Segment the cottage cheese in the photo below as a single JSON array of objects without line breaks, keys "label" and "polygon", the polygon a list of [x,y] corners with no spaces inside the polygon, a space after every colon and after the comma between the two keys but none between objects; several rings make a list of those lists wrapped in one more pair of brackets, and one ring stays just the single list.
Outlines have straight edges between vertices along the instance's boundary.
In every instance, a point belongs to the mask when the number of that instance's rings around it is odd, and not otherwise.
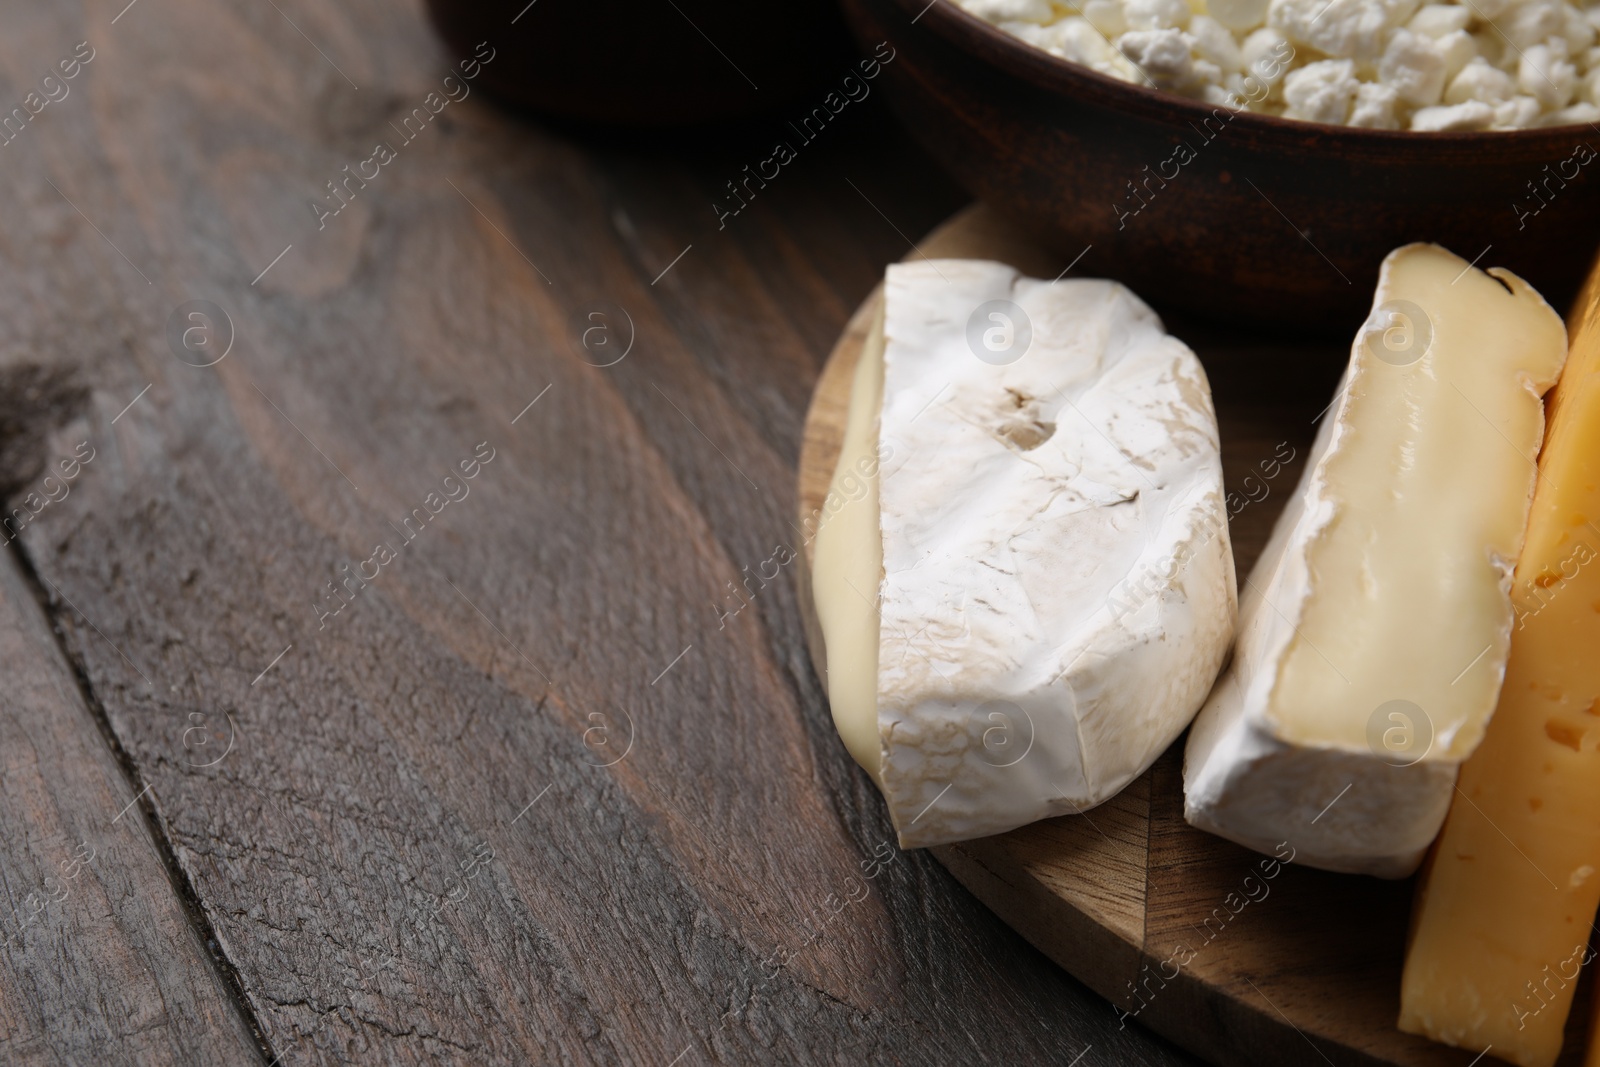
[{"label": "cottage cheese", "polygon": [[1469,0],[1431,4],[1416,0],[956,0],[966,10],[1040,48],[1113,77],[1225,106],[1313,122],[1383,129],[1454,131],[1600,123],[1600,0],[1584,5],[1557,0]]}]

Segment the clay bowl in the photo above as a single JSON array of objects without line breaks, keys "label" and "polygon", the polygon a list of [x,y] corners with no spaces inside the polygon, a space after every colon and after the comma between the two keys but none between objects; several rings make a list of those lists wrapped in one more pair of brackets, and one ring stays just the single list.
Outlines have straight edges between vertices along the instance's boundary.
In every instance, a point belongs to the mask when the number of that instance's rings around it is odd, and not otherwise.
[{"label": "clay bowl", "polygon": [[737,0],[581,0],[534,3],[524,0],[428,0],[430,18],[452,52],[467,57],[485,40],[495,51],[493,62],[482,68],[480,85],[506,101],[545,115],[588,122],[641,126],[675,126],[699,124],[748,115],[780,105],[811,85],[837,55],[848,61],[848,39],[832,0],[798,0],[782,4],[753,4]]},{"label": "clay bowl", "polygon": [[1509,268],[1539,288],[1557,309],[1564,312],[1600,241],[1600,133],[1590,126],[1455,134],[1350,129],[1229,111],[1104,76],[1026,44],[941,0],[841,0],[859,46],[869,51],[886,39],[898,53],[878,79],[889,101],[917,140],[966,188],[1070,258],[1088,249],[1073,274],[1119,278],[1156,306],[1173,306],[1236,323],[1353,333],[1367,312],[1381,258],[1400,243],[1437,241],[1466,259]]}]

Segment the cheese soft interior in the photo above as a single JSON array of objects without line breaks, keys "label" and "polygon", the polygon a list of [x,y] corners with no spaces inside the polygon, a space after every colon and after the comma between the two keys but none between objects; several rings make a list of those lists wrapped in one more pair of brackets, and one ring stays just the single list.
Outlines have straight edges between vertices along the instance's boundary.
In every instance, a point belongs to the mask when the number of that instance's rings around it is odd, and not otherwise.
[{"label": "cheese soft interior", "polygon": [[889,267],[883,313],[860,357],[829,510],[815,538],[813,592],[825,643],[829,695],[840,736],[883,791],[903,846],[924,846],[988,835],[1101,803],[1143,772],[1186,726],[1210,689],[1232,640],[1236,598],[1216,425],[1208,383],[1198,359],[1126,287],[1102,280],[1034,281],[999,263],[943,259]]},{"label": "cheese soft interior", "polygon": [[1235,658],[1189,734],[1185,769],[1186,818],[1194,825],[1266,852],[1287,841],[1300,862],[1333,870],[1398,877],[1414,871],[1445,817],[1461,762],[1478,746],[1500,690],[1512,627],[1511,576],[1523,543],[1544,424],[1542,396],[1556,380],[1566,356],[1563,322],[1533,288],[1503,269],[1485,273],[1435,245],[1405,245],[1385,258],[1369,322],[1356,340],[1344,378],[1323,418],[1303,478],[1245,586]]}]

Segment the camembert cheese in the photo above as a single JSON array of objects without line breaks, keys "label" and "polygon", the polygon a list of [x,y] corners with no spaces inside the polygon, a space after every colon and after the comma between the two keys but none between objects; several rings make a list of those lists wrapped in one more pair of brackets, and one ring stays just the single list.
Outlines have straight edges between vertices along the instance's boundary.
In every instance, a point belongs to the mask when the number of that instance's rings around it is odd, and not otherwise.
[{"label": "camembert cheese", "polygon": [[1521,548],[1544,425],[1542,397],[1560,373],[1566,350],[1562,321],[1534,290],[1508,271],[1481,271],[1435,245],[1408,245],[1390,254],[1383,264],[1373,310],[1321,425],[1304,477],[1243,589],[1235,659],[1194,724],[1185,755],[1186,816],[1192,824],[1265,852],[1288,840],[1302,864],[1398,878],[1414,870],[1445,819],[1460,763],[1478,746],[1499,692],[1513,625],[1510,575]]},{"label": "camembert cheese", "polygon": [[1034,281],[999,263],[940,259],[888,268],[884,317],[861,353],[832,498],[846,501],[823,522],[815,541],[813,592],[825,643],[830,701],[840,734],[883,791],[903,846],[924,846],[997,833],[1045,817],[1087,809],[1107,799],[1143,771],[1181,732],[1209,691],[1231,641],[1237,602],[1215,420],[1205,373],[1191,350],[1164,332],[1158,317],[1125,287],[1104,280]]}]

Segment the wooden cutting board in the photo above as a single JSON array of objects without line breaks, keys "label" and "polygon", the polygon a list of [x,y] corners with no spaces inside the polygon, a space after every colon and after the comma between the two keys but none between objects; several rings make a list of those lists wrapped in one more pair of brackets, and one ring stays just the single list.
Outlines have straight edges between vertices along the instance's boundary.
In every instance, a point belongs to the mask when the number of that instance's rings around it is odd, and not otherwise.
[{"label": "wooden cutting board", "polygon": [[[1009,833],[930,850],[966,887],[1043,952],[1111,1002],[1106,1008],[1130,1025],[1140,1022],[1221,1064],[1378,1064],[1423,1067],[1496,1063],[1492,1052],[1455,1050],[1397,1031],[1399,982],[1413,883],[1338,875],[1271,860],[1189,826],[1182,820],[1181,738],[1150,770],[1115,798],[1086,814],[1048,820]],[[1306,342],[1246,336],[1167,316],[1168,328],[1196,349],[1208,369],[1219,414],[1236,564],[1246,575],[1298,478],[1317,418],[1348,355],[1348,341]],[[826,497],[844,428],[853,369],[881,296],[881,286],[858,308],[820,376],[807,417],[797,484],[800,527],[810,531]],[[1070,261],[1038,246],[980,205],[958,214],[915,246],[911,256],[995,259],[1035,277],[1055,278]],[[811,542],[807,541],[798,578],[810,649],[819,675],[824,676],[826,656],[810,597]],[[1590,994],[1578,990],[1562,1064],[1579,1062]],[[1074,274],[1093,273],[1087,254]],[[1271,462],[1291,451],[1295,459],[1284,465]]]}]

